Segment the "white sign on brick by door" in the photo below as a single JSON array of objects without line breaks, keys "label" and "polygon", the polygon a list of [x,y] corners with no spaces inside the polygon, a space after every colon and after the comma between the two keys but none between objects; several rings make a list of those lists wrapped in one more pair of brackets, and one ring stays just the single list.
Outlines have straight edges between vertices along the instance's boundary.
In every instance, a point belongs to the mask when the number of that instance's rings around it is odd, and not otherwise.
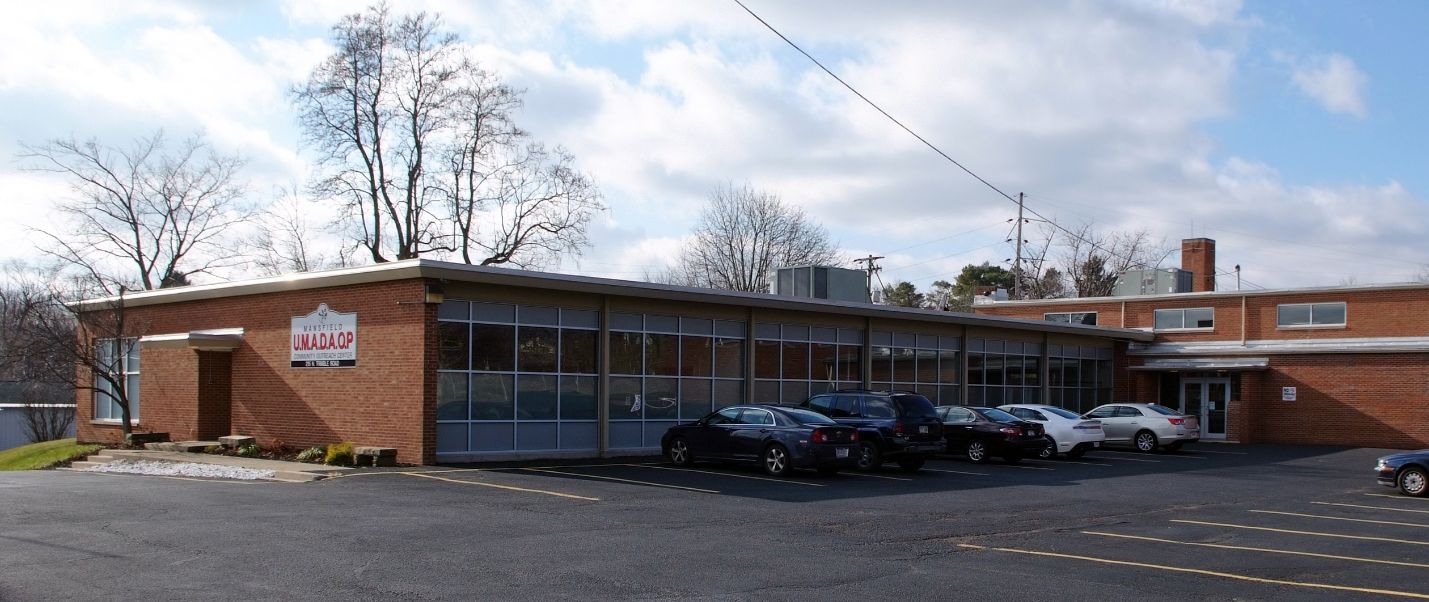
[{"label": "white sign on brick by door", "polygon": [[356,367],[357,351],[357,314],[332,311],[326,304],[320,304],[315,311],[305,316],[292,317],[291,322],[291,367],[298,368],[331,367]]}]

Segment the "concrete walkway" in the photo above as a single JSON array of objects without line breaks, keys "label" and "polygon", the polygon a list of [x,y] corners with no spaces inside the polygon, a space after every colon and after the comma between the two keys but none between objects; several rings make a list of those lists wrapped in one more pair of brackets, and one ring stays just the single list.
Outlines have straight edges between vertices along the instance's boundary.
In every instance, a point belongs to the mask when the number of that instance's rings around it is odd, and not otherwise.
[{"label": "concrete walkway", "polygon": [[79,469],[89,468],[120,459],[207,464],[274,471],[274,480],[294,482],[307,482],[342,474],[353,470],[352,468],[254,458],[249,458],[211,454],[164,451],[110,449],[89,457],[85,461],[73,463],[72,468]]}]

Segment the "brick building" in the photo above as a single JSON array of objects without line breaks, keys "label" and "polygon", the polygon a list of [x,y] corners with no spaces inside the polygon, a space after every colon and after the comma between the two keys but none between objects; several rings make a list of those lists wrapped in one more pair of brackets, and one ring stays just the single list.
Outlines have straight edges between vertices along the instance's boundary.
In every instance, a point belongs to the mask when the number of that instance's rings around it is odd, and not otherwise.
[{"label": "brick building", "polygon": [[[425,463],[544,457],[591,457],[656,451],[660,435],[671,425],[741,401],[798,403],[814,392],[853,387],[914,389],[938,403],[990,404],[1044,399],[1110,401],[1115,384],[1113,363],[1116,346],[1152,341],[1152,334],[1140,330],[908,309],[471,266],[426,260],[409,260],[365,267],[139,293],[82,305],[91,319],[122,312],[123,333],[92,341],[124,376],[138,432],[168,432],[173,439],[208,439],[229,434],[256,435],[262,444],[319,445],[341,441],[398,448],[400,461]],[[85,441],[114,441],[120,433],[119,410],[106,396],[86,390],[77,394],[78,437]]]},{"label": "brick building", "polygon": [[[1215,291],[1214,240],[1192,238],[1182,243],[1182,268],[1193,273],[1193,293],[995,302],[975,306],[976,314],[1044,320],[1139,330],[1155,338],[1117,346],[1115,383],[1117,400],[1155,402],[1202,416],[1203,437],[1238,441],[1410,448],[1429,447],[1429,321],[1429,284],[1411,284],[1275,290]],[[1080,400],[1064,405],[1085,410],[1090,406]]]}]

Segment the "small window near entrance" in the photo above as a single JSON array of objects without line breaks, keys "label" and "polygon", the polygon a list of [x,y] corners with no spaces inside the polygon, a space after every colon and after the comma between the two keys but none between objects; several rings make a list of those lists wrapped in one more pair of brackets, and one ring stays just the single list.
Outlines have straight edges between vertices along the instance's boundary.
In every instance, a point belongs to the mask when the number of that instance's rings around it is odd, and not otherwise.
[{"label": "small window near entrance", "polygon": [[1326,303],[1284,304],[1277,306],[1277,326],[1281,328],[1336,327],[1345,327],[1347,312],[1346,303],[1342,302]]},{"label": "small window near entrance", "polygon": [[1097,325],[1097,312],[1065,312],[1061,313],[1048,313],[1044,314],[1044,321],[1074,324],[1087,325]]},{"label": "small window near entrance", "polygon": [[1185,309],[1158,309],[1154,311],[1154,330],[1162,330],[1210,329],[1214,327],[1214,308],[1187,308]]}]

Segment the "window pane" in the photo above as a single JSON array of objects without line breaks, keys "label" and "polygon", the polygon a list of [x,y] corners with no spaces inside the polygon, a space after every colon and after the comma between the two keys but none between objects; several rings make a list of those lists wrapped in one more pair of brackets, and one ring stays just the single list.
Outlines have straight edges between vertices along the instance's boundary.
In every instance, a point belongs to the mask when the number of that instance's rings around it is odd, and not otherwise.
[{"label": "window pane", "polygon": [[755,382],[754,389],[754,396],[751,402],[756,403],[779,403],[779,381],[767,380],[760,380]]},{"label": "window pane", "polygon": [[938,382],[946,384],[956,384],[958,381],[959,368],[957,351],[939,351],[937,356],[939,376]]},{"label": "window pane", "polygon": [[837,374],[837,378],[842,381],[861,381],[863,369],[862,362],[862,347],[850,345],[839,345],[838,350],[838,358],[839,366]]},{"label": "window pane", "polygon": [[938,351],[924,350],[921,349],[917,351],[916,366],[917,382],[924,383],[938,383]]},{"label": "window pane", "polygon": [[710,376],[712,372],[712,339],[708,337],[687,335],[681,337],[680,376],[697,376],[701,377]]},{"label": "window pane", "polygon": [[141,348],[137,339],[122,339],[122,344],[125,348],[126,355],[124,368],[126,372],[140,372],[140,362]]},{"label": "window pane", "polygon": [[986,358],[985,354],[979,353],[969,353],[968,359],[967,380],[970,385],[980,385],[984,383],[985,377],[984,363]]},{"label": "window pane", "polygon": [[608,411],[610,420],[626,420],[639,419],[641,415],[641,405],[636,402],[642,398],[642,379],[628,377],[618,378],[612,377],[610,381],[610,391],[608,395]]},{"label": "window pane", "polygon": [[1022,363],[1022,356],[1018,355],[1009,355],[1004,357],[1004,372],[1005,384],[1015,386],[1019,386],[1023,384]]},{"label": "window pane", "polygon": [[1183,310],[1154,310],[1155,320],[1154,329],[1174,329],[1183,327]]},{"label": "window pane", "polygon": [[520,306],[518,310],[519,323],[524,324],[547,325],[555,326],[559,324],[559,313],[557,308],[550,307],[528,306]]},{"label": "window pane", "polygon": [[715,320],[714,330],[716,335],[724,337],[745,338],[746,334],[746,327],[744,322],[735,321]]},{"label": "window pane", "polygon": [[469,325],[461,322],[438,322],[439,351],[438,358],[438,369],[468,370],[468,356],[470,340]]},{"label": "window pane", "polygon": [[728,381],[718,380],[714,382],[714,388],[713,401],[711,411],[731,405],[743,403],[743,381]]},{"label": "window pane", "polygon": [[538,375],[522,374],[517,376],[518,391],[516,416],[518,420],[556,420],[558,412],[557,377],[552,375]]},{"label": "window pane", "polygon": [[1331,303],[1329,304],[1315,304],[1313,307],[1313,324],[1320,325],[1342,325],[1346,323],[1346,305],[1342,303]]},{"label": "window pane", "polygon": [[878,382],[886,382],[892,380],[892,350],[890,347],[881,346],[872,348],[872,361],[871,380]]},{"label": "window pane", "polygon": [[786,404],[797,404],[801,403],[807,399],[809,395],[809,384],[805,381],[783,381],[781,389],[781,395],[780,402]]},{"label": "window pane", "polygon": [[514,326],[481,324],[473,324],[472,329],[472,339],[471,348],[472,362],[471,369],[485,371],[514,371],[515,367],[514,352],[514,344],[515,330]]},{"label": "window pane", "polygon": [[1210,328],[1214,326],[1214,310],[1210,308],[1201,308],[1199,309],[1191,309],[1185,310],[1185,326],[1188,328]]},{"label": "window pane", "polygon": [[1311,322],[1311,308],[1309,305],[1298,304],[1294,305],[1280,305],[1277,309],[1277,324],[1280,326],[1294,326],[1309,325]]},{"label": "window pane", "polygon": [[709,319],[693,318],[681,318],[681,332],[689,334],[709,335],[713,334],[713,321]]},{"label": "window pane", "polygon": [[466,373],[439,373],[438,378],[438,395],[437,420],[468,420],[468,379]]},{"label": "window pane", "polygon": [[1057,387],[1062,385],[1062,359],[1058,357],[1048,357],[1048,385],[1052,387]]},{"label": "window pane", "polygon": [[594,329],[599,328],[599,312],[590,310],[561,309],[561,322],[563,326],[589,328]]},{"label": "window pane", "polygon": [[[450,320],[467,320],[469,317],[469,303],[464,301],[456,301],[448,300],[442,302],[438,310],[438,315],[439,319]],[[462,444],[464,450],[465,437],[463,435]]]},{"label": "window pane", "polygon": [[839,380],[838,372],[839,368],[837,356],[837,345],[830,343],[815,343],[811,345],[810,352],[811,380],[828,382]]},{"label": "window pane", "polygon": [[631,332],[611,332],[609,336],[610,346],[610,369],[612,374],[624,374],[637,375],[642,374],[642,352],[643,335]]},{"label": "window pane", "polygon": [[810,374],[809,363],[809,343],[803,342],[784,342],[782,346],[782,379],[792,379],[807,380]]},{"label": "window pane", "polygon": [[755,378],[778,379],[780,370],[779,347],[778,341],[757,340],[755,346]]},{"label": "window pane", "polygon": [[473,321],[482,321],[508,323],[515,323],[515,306],[507,304],[483,303],[471,303],[471,316]]},{"label": "window pane", "polygon": [[511,420],[514,416],[514,384],[512,375],[490,374],[473,374],[471,378],[471,419],[476,420]]},{"label": "window pane", "polygon": [[686,421],[699,419],[711,411],[711,389],[712,381],[708,379],[700,379],[682,378],[680,384],[679,418]]},{"label": "window pane", "polygon": [[649,334],[645,336],[646,346],[646,374],[672,376],[678,375],[679,371],[678,355],[679,351],[679,336],[670,334]]},{"label": "window pane", "polygon": [[1079,372],[1080,364],[1080,360],[1065,358],[1062,360],[1063,370],[1063,376],[1062,385],[1068,387],[1073,387],[1078,386],[1081,381]]},{"label": "window pane", "polygon": [[[892,348],[892,359],[893,381],[905,383],[914,382],[916,376],[915,353],[912,348],[902,347]],[[912,335],[908,335],[910,339]]]},{"label": "window pane", "polygon": [[597,378],[586,376],[580,377],[562,376],[560,380],[560,416],[562,420],[593,420],[597,418],[596,391]]},{"label": "window pane", "polygon": [[1003,357],[1000,355],[986,354],[984,361],[984,383],[988,385],[1001,385],[1004,383],[1003,370]]},{"label": "window pane", "polygon": [[714,375],[719,377],[736,378],[743,378],[744,374],[743,365],[743,349],[744,341],[740,339],[717,339],[714,344],[715,360]]},{"label": "window pane", "polygon": [[639,331],[643,330],[643,316],[639,314],[619,313],[610,313],[610,328],[613,330],[618,330]]},{"label": "window pane", "polygon": [[1040,357],[1032,356],[1023,356],[1023,384],[1033,386],[1039,385],[1040,381]]},{"label": "window pane", "polygon": [[645,319],[645,329],[650,332],[679,333],[679,318],[672,316],[647,315]]},{"label": "window pane", "polygon": [[541,372],[546,373],[557,372],[557,359],[558,329],[541,327],[523,327],[518,330],[518,371],[525,372]]},{"label": "window pane", "polygon": [[[138,374],[131,374],[125,378],[126,386],[126,393],[131,421],[139,421],[141,416],[140,411],[140,378]],[[122,420],[123,415],[122,410],[116,403],[113,413],[113,417]]]},{"label": "window pane", "polygon": [[599,331],[591,330],[578,330],[562,329],[561,334],[562,343],[561,350],[561,372],[568,373],[593,374],[597,373],[597,346]]},{"label": "window pane", "polygon": [[678,380],[673,378],[645,378],[644,415],[646,419],[676,419],[678,415]]}]

